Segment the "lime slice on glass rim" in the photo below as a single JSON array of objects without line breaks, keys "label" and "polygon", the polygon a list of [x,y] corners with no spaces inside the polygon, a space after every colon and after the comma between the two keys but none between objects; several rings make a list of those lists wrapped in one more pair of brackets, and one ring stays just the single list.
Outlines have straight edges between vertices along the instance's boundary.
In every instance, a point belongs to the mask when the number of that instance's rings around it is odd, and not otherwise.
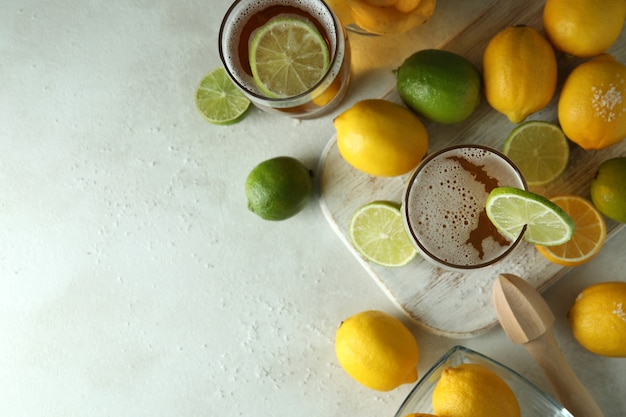
[{"label": "lime slice on glass rim", "polygon": [[195,98],[196,106],[202,115],[210,122],[214,124],[223,125],[231,124],[241,120],[250,106],[250,101],[234,84],[230,79],[223,68],[219,67],[207,74],[201,81],[196,91]]},{"label": "lime slice on glass rim", "polygon": [[562,174],[567,166],[569,158],[569,147],[567,139],[560,127],[552,123],[543,121],[527,121],[513,129],[504,144],[503,153],[511,159],[520,170],[529,186],[544,185],[554,180]]},{"label": "lime slice on glass rim", "polygon": [[253,35],[249,50],[249,59],[254,81],[264,94],[273,98],[283,98],[296,96],[305,92],[315,86],[323,77],[328,70],[330,63],[328,46],[319,31],[310,22],[294,17],[278,17],[269,21],[258,29]]},{"label": "lime slice on glass rim", "polygon": [[391,202],[383,201],[375,201],[360,207],[352,216],[349,228],[349,234],[354,248],[366,259],[382,266],[391,267],[398,267],[406,265],[416,257],[417,250],[410,240],[403,224],[399,205]]},{"label": "lime slice on glass rim", "polygon": [[486,212],[488,217],[497,229],[511,240],[516,239],[526,226],[523,239],[532,244],[546,246],[560,245],[570,240],[574,234],[575,224],[567,213],[553,202],[542,196],[532,192],[513,187],[497,187],[492,190],[486,201]]}]

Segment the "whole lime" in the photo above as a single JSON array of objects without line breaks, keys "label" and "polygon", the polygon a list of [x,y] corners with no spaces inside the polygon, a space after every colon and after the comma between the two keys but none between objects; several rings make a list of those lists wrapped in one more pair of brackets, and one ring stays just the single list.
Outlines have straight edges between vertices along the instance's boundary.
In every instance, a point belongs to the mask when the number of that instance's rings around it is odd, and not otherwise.
[{"label": "whole lime", "polygon": [[249,210],[266,220],[283,220],[293,216],[301,211],[311,198],[313,191],[312,173],[296,158],[285,156],[280,156],[262,162],[252,169],[246,180],[245,191]]},{"label": "whole lime", "polygon": [[446,124],[462,122],[472,114],[481,100],[481,75],[477,67],[467,59],[453,52],[435,49],[425,49],[417,52],[407,58],[395,72],[397,90],[401,98],[412,110],[433,121]]},{"label": "whole lime", "polygon": [[593,203],[600,212],[609,218],[621,223],[626,223],[626,157],[615,157],[604,161],[599,167],[591,183],[591,198]]}]

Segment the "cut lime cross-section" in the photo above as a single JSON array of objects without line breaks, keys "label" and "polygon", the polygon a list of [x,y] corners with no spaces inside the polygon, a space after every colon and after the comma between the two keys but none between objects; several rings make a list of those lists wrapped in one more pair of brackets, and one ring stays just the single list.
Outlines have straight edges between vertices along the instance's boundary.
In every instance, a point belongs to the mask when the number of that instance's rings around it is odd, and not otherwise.
[{"label": "cut lime cross-section", "polygon": [[569,147],[567,139],[563,132],[557,125],[543,121],[528,121],[517,126],[510,134],[504,143],[503,152],[515,163],[522,173],[528,185],[533,186],[546,184],[554,180],[562,174],[566,167],[569,159]]},{"label": "cut lime cross-section", "polygon": [[367,204],[358,209],[352,216],[349,229],[350,237],[355,248],[363,257],[379,265],[391,267],[398,267],[408,264],[417,255],[417,250],[409,239],[402,220],[399,205],[385,201],[376,201]]},{"label": "cut lime cross-section", "polygon": [[574,222],[566,212],[553,202],[542,196],[532,192],[512,187],[496,187],[489,195],[486,202],[486,214],[500,232],[511,239],[516,239],[526,226],[523,239],[528,242],[536,245],[551,246],[563,244],[572,238],[575,227]]},{"label": "cut lime cross-section", "polygon": [[292,97],[303,93],[315,86],[329,69],[329,53],[327,45],[319,31],[311,24],[304,20],[290,17],[278,17],[271,20],[256,31],[251,42],[249,53],[250,66],[256,84],[268,97],[279,98]]},{"label": "cut lime cross-section", "polygon": [[250,105],[250,101],[233,83],[227,75],[224,69],[220,67],[213,70],[204,77],[197,88],[195,98],[196,105],[201,114],[211,123],[223,125],[235,123],[240,120],[246,112]]}]

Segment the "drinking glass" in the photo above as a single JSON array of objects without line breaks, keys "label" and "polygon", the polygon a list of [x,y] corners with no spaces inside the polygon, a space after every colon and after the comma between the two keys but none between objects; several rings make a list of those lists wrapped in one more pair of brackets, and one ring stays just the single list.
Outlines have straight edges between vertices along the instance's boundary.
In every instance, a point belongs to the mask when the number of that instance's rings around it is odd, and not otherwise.
[{"label": "drinking glass", "polygon": [[527,189],[526,183],[520,171],[506,156],[495,150],[481,145],[457,145],[438,151],[423,160],[409,179],[404,198],[402,212],[404,224],[410,238],[425,259],[440,267],[457,271],[473,270],[493,265],[508,256],[522,239],[523,232],[513,241],[498,232],[487,216],[485,207],[488,195],[495,187],[508,186]]},{"label": "drinking glass", "polygon": [[[350,75],[350,49],[346,33],[338,18],[322,0],[236,0],[228,10],[223,19],[219,33],[219,53],[227,74],[239,89],[259,108],[267,112],[276,113],[298,118],[313,118],[328,112],[342,100],[348,87]],[[257,87],[252,76],[249,60],[249,43],[254,31],[273,18],[281,15],[298,16],[307,20],[316,26],[325,40],[329,49],[330,63],[328,71],[316,85],[301,94],[286,98],[273,98],[266,95]]]}]

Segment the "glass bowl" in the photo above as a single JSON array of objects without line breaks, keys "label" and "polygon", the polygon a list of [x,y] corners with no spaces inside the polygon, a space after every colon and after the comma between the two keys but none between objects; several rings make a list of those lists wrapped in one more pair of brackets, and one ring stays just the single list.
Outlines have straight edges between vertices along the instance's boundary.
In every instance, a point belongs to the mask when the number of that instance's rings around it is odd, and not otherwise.
[{"label": "glass bowl", "polygon": [[490,358],[463,346],[455,346],[439,359],[414,387],[396,413],[394,417],[403,417],[411,413],[433,413],[432,404],[432,395],[436,385],[444,369],[450,366],[455,366],[465,363],[473,363],[482,365],[494,372],[504,380],[516,395],[521,411],[521,417],[574,417],[551,396],[530,382],[518,373]]}]

